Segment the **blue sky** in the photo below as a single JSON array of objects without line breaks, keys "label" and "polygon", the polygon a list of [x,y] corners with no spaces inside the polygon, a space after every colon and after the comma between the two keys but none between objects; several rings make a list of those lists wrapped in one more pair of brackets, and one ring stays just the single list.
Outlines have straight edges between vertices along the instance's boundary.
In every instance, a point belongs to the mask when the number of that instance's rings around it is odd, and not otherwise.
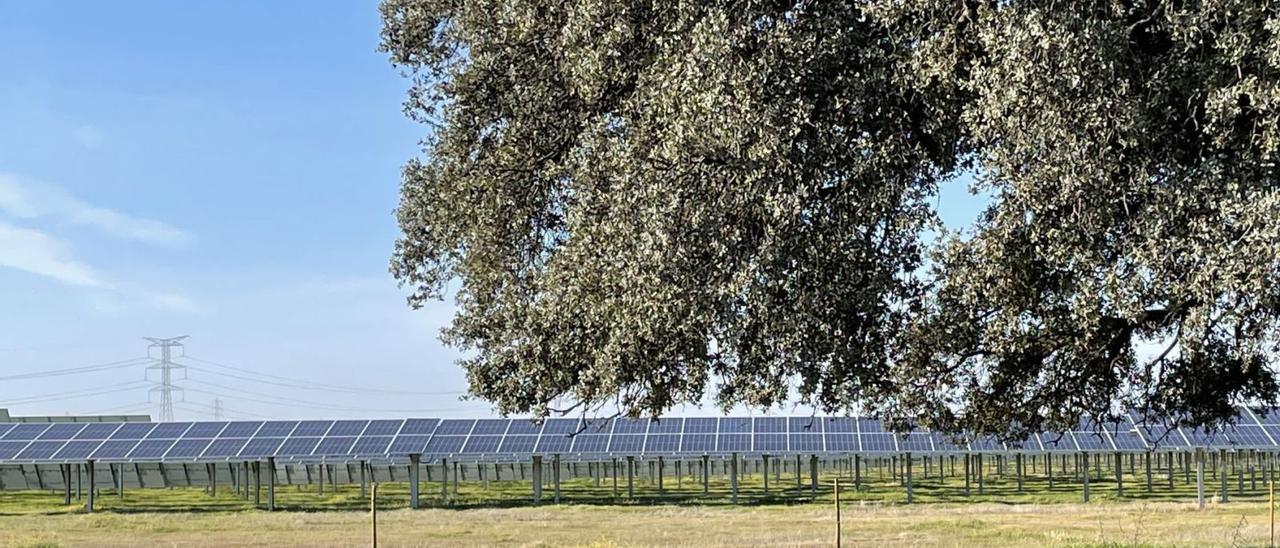
[{"label": "blue sky", "polygon": [[[417,151],[424,130],[403,117],[400,106],[407,83],[377,50],[378,26],[376,2],[151,1],[62,3],[0,0],[0,376],[96,364],[146,355],[144,336],[189,335],[188,355],[291,380],[285,384],[325,384],[449,393],[464,390],[464,378],[435,334],[452,313],[445,303],[414,312],[385,270],[393,239],[400,165]],[[227,377],[236,371],[203,364],[177,412],[178,418],[207,418],[214,398],[221,398],[229,416],[469,416],[489,413],[487,403],[458,401],[458,395],[377,395],[308,390]],[[145,387],[71,398],[57,396],[143,379],[141,366],[80,375],[0,382],[0,405],[17,414],[59,414],[117,409],[151,412]],[[955,227],[969,221],[980,202],[953,184],[938,199],[944,218]],[[255,392],[335,406],[306,408],[250,394]]]}]

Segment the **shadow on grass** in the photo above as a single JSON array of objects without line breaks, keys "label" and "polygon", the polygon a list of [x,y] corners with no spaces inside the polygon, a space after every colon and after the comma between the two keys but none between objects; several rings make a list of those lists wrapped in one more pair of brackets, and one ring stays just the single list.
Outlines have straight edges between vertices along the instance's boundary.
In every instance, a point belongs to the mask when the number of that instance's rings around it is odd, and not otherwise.
[{"label": "shadow on grass", "polygon": [[[815,495],[805,477],[797,487],[794,474],[788,479],[771,478],[771,488],[766,492],[760,474],[742,476],[736,504],[727,477],[713,476],[705,494],[700,482],[686,475],[683,482],[670,481],[661,496],[654,481],[636,478],[633,497],[627,497],[625,484],[620,482],[616,492],[606,476],[599,486],[587,478],[573,478],[561,483],[561,503],[566,505],[627,508],[662,507],[786,507],[802,505],[831,506],[834,476],[824,476]],[[980,494],[976,480],[970,482],[967,496],[962,476],[916,478],[913,484],[914,505],[944,504],[955,505],[993,504],[1019,506],[1083,502],[1083,484],[1073,477],[1057,477],[1052,488],[1044,476],[1027,476],[1020,491],[1014,478],[994,476],[985,480]],[[183,513],[209,514],[265,511],[266,489],[260,492],[260,505],[220,485],[217,495],[211,496],[201,487],[126,490],[125,499],[118,499],[114,490],[102,489],[96,501],[97,514]],[[488,482],[463,482],[457,494],[442,495],[439,482],[424,483],[420,495],[420,508],[451,510],[504,509],[532,507],[532,483],[526,479]],[[282,485],[276,487],[276,510],[282,512],[315,513],[369,511],[369,502],[357,485],[342,484],[335,493],[328,485],[324,494],[317,493],[314,486]],[[1178,477],[1172,490],[1162,476],[1147,493],[1144,478],[1127,476],[1123,496],[1117,496],[1115,481],[1091,480],[1091,501],[1098,504],[1137,502],[1194,502],[1195,486]],[[842,507],[906,505],[906,486],[890,474],[864,475],[857,490],[851,477],[841,478]],[[62,491],[0,491],[0,516],[61,515],[83,513],[83,499],[71,505],[62,505]],[[408,483],[380,483],[378,510],[387,511],[409,508]],[[1265,487],[1241,497],[1231,489],[1232,500],[1265,501]],[[543,506],[555,505],[554,485],[543,484]],[[1205,479],[1210,495],[1221,484]]]}]

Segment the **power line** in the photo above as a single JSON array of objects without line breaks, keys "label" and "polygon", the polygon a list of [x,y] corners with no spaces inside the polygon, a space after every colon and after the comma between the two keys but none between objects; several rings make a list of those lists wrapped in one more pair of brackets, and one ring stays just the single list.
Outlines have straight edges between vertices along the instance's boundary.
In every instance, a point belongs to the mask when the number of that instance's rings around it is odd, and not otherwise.
[{"label": "power line", "polygon": [[150,361],[150,358],[143,357],[126,360],[79,367],[44,371],[4,376],[0,376],[0,381],[6,381],[32,379],[71,375],[131,367]]},{"label": "power line", "polygon": [[187,388],[188,391],[226,398],[234,399],[282,407],[305,407],[323,410],[380,413],[433,413],[454,411],[457,409],[378,409],[341,406],[281,398],[264,394],[242,391],[235,388],[193,380],[189,381],[254,395],[263,396],[275,399],[262,399],[193,388]]},{"label": "power line", "polygon": [[87,412],[88,415],[95,415],[111,413],[119,413],[143,410],[154,406],[154,404],[149,402],[137,403],[99,410]]},{"label": "power line", "polygon": [[[196,402],[188,401],[186,402],[175,402],[175,407],[188,412],[197,413],[204,416],[212,416],[215,414],[209,410],[209,406]],[[277,417],[255,413],[232,411],[223,408],[222,413],[228,418],[242,420],[267,419],[277,419]]]},{"label": "power line", "polygon": [[[128,381],[130,382],[77,391],[48,394],[1,402],[0,405],[12,406],[13,405],[23,405],[87,397],[133,390],[140,387],[146,381]],[[123,387],[110,390],[100,390],[109,387]]]},{"label": "power line", "polygon": [[460,396],[465,392],[457,391],[422,392],[396,391],[385,391],[374,389],[370,390],[321,386],[311,386],[261,379],[230,373],[223,372],[192,365],[186,365],[188,369],[219,376],[261,384],[306,390],[334,393],[357,394],[380,394],[387,393],[420,396]]},{"label": "power line", "polygon": [[273,381],[237,376],[227,373],[216,372],[206,369],[188,365],[192,369],[197,369],[214,374],[260,383],[308,390],[351,393],[361,393],[418,396],[431,396],[464,395],[462,391],[436,391],[432,392],[396,390],[362,387],[333,385],[263,373],[247,369],[235,367],[190,356],[184,356],[185,359],[225,369],[256,376],[278,380]]}]

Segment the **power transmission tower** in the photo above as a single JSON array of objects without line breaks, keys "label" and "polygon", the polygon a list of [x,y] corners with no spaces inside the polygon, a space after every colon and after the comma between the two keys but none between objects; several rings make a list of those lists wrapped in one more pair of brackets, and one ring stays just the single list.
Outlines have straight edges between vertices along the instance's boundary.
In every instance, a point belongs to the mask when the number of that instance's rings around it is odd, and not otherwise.
[{"label": "power transmission tower", "polygon": [[220,421],[224,419],[223,412],[223,401],[219,398],[215,398],[212,409],[213,409],[213,416],[214,420]]},{"label": "power transmission tower", "polygon": [[[160,374],[160,382],[150,389],[149,393],[160,393],[160,403],[159,422],[174,421],[173,406],[173,392],[183,393],[182,388],[173,384],[173,370],[182,370],[185,379],[186,367],[172,361],[175,356],[173,351],[176,347],[181,352],[183,346],[180,342],[188,337],[181,336],[172,338],[161,338],[143,337],[152,343],[148,348],[148,357],[152,357],[150,349],[159,348],[160,352],[159,363],[148,367],[148,371],[153,370],[158,370]],[[180,353],[177,357],[182,357]]]}]

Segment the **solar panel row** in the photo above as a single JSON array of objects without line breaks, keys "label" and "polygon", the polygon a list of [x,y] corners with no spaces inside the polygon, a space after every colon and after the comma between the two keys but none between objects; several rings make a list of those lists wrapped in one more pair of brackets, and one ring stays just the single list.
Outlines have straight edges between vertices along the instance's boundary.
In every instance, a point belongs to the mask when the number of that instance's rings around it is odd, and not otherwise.
[{"label": "solar panel row", "polygon": [[1143,451],[1154,448],[1185,449],[1195,447],[1262,448],[1275,449],[1280,438],[1280,412],[1243,410],[1236,425],[1208,431],[1147,423],[1134,416],[1124,423],[1093,428],[1082,425],[1071,431],[1037,433],[1020,442],[1004,442],[983,436],[960,439],[924,431],[895,434],[877,419],[838,417],[702,417],[688,418],[592,420],[554,418],[537,425],[525,419],[456,419],[253,421],[146,423],[0,423],[0,462],[81,461],[230,460],[272,457],[286,459],[396,458],[414,454],[433,456],[518,456],[534,454],[583,454],[844,453],[1051,451]]}]

